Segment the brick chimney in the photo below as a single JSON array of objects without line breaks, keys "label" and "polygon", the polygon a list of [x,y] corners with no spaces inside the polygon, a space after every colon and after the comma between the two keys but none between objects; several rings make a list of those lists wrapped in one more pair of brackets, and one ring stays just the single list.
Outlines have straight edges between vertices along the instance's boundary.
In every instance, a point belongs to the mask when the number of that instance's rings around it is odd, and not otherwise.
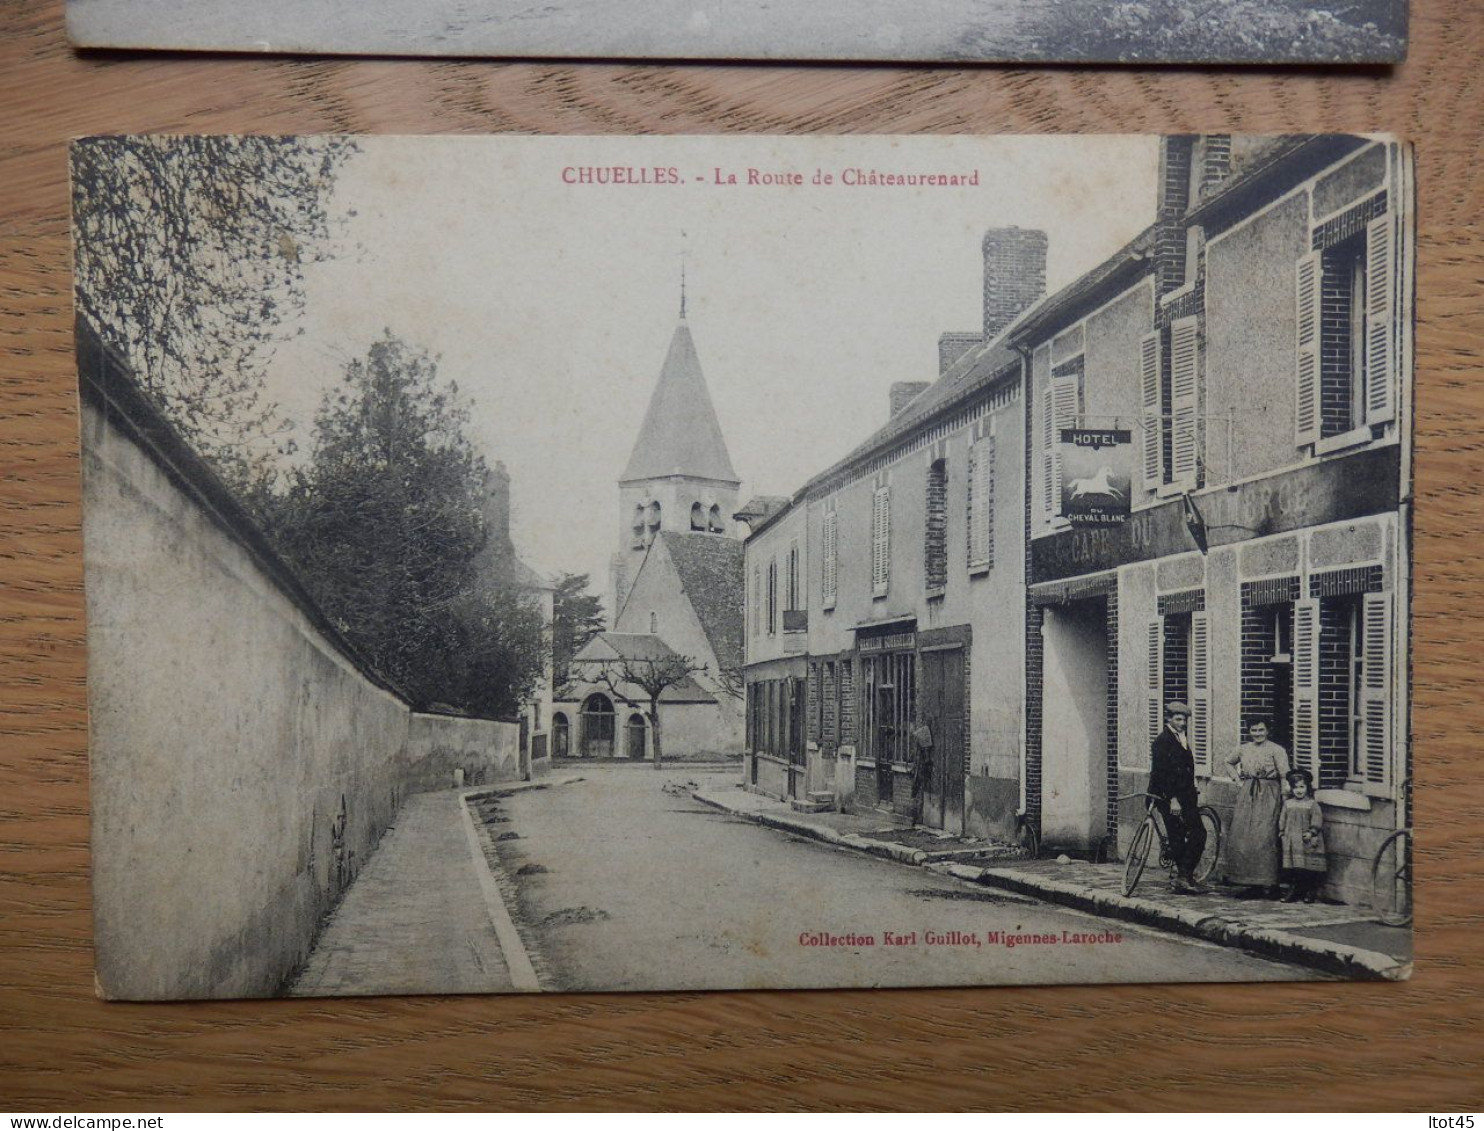
[{"label": "brick chimney", "polygon": [[1199,145],[1200,169],[1198,201],[1203,201],[1213,194],[1232,173],[1232,137],[1228,134],[1209,134],[1202,137]]},{"label": "brick chimney", "polygon": [[1157,293],[1162,296],[1180,288],[1186,281],[1187,238],[1183,220],[1190,206],[1191,175],[1196,139],[1192,134],[1161,137],[1155,237],[1155,273]]},{"label": "brick chimney", "polygon": [[1046,262],[1048,239],[1044,231],[1011,227],[990,229],[983,238],[983,339],[987,341],[996,337],[1026,310],[1044,296],[1046,287]]},{"label": "brick chimney", "polygon": [[930,382],[918,381],[914,382],[895,382],[890,387],[890,417],[894,418],[915,398],[930,386]]},{"label": "brick chimney", "polygon": [[968,350],[977,345],[983,340],[978,332],[945,332],[940,335],[938,342],[938,371],[940,376],[947,372]]}]

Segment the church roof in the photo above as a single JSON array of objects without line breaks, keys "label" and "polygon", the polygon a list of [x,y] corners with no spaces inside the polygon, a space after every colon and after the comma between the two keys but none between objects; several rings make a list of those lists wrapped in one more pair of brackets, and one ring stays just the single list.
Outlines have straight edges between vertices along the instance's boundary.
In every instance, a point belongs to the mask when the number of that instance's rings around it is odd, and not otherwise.
[{"label": "church roof", "polygon": [[740,668],[743,658],[744,594],[743,544],[735,539],[709,534],[691,534],[667,531],[660,534],[680,580],[683,594],[690,601],[720,667],[724,670]]},{"label": "church roof", "polygon": [[[580,669],[612,662],[631,661],[637,662],[666,660],[677,655],[660,637],[652,634],[624,633],[605,631],[597,635],[573,657],[573,663]],[[660,702],[712,702],[716,701],[689,674],[662,690]]]},{"label": "church roof", "polygon": [[683,319],[674,331],[669,350],[621,483],[680,474],[733,483],[739,482],[727,450],[688,325]]}]

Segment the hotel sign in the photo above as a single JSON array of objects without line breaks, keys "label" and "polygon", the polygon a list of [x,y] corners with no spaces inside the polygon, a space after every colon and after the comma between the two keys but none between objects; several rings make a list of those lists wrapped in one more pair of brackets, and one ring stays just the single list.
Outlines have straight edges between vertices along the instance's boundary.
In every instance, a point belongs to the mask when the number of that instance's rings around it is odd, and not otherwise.
[{"label": "hotel sign", "polygon": [[1127,522],[1130,512],[1132,448],[1131,431],[1114,429],[1071,428],[1060,431],[1060,452],[1062,488],[1061,513],[1075,527],[1122,525]]}]

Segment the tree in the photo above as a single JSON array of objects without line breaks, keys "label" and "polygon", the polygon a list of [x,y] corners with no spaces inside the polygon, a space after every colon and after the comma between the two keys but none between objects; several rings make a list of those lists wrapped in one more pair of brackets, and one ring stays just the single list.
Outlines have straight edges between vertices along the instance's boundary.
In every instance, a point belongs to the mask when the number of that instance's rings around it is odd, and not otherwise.
[{"label": "tree", "polygon": [[358,144],[347,138],[235,136],[126,136],[88,138],[72,147],[72,183],[77,311],[132,365],[143,386],[193,445],[239,487],[261,470],[285,427],[275,407],[264,398],[261,375],[276,345],[292,333],[292,322],[304,306],[304,266],[331,254],[333,221],[328,203],[337,175]]},{"label": "tree", "polygon": [[483,515],[488,469],[465,435],[468,414],[455,385],[439,382],[435,359],[388,333],[347,366],[339,389],[329,391],[317,414],[310,462],[292,473],[287,491],[266,498],[267,525],[279,546],[356,649],[421,706],[437,702],[484,714],[508,716],[528,697],[544,668],[546,643],[540,610],[504,568],[481,569],[478,558],[488,539]]},{"label": "tree", "polygon": [[571,691],[571,662],[574,656],[606,626],[601,597],[587,592],[589,574],[564,573],[555,582],[552,646],[554,681],[560,698]]},{"label": "tree", "polygon": [[[664,654],[648,658],[625,658],[603,661],[596,671],[592,682],[603,684],[612,695],[628,706],[643,712],[650,726],[654,744],[654,765],[657,770],[661,768],[663,759],[661,717],[659,708],[660,698],[664,691],[694,675],[707,672],[707,665],[686,656],[668,651]],[[643,702],[631,693],[633,688],[643,692]]]}]

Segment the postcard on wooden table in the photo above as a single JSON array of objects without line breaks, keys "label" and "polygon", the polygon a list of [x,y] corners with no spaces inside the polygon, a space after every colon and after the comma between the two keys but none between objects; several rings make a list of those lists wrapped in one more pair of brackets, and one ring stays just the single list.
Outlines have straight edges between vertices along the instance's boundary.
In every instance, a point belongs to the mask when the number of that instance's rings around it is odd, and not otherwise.
[{"label": "postcard on wooden table", "polygon": [[852,0],[846,3],[814,3],[807,0],[718,4],[671,0],[618,4],[608,0],[574,0],[537,6],[510,0],[262,0],[67,0],[70,38],[79,47],[378,55],[772,60],[1297,63],[1396,63],[1407,53],[1408,0],[945,0]]},{"label": "postcard on wooden table", "polygon": [[1186,137],[100,137],[73,143],[77,334],[83,436],[96,951],[100,993],[111,998],[1400,978],[1411,970],[1409,685],[1414,224],[1412,151],[1384,136]]}]

